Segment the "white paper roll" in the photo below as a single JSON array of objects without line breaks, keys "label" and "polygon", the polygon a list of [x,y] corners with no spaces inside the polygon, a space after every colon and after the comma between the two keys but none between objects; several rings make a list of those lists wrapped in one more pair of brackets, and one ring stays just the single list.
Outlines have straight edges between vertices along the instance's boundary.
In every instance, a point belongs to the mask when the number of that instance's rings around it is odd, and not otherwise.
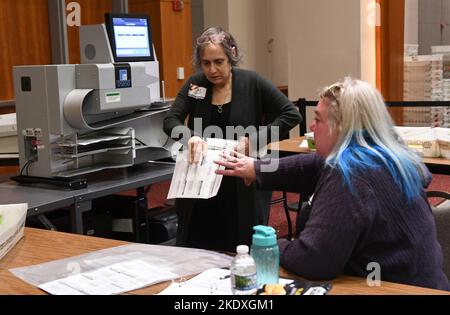
[{"label": "white paper roll", "polygon": [[94,89],[75,89],[68,94],[65,100],[64,105],[64,114],[65,118],[69,124],[74,128],[79,129],[92,129],[85,120],[83,116],[83,104],[84,100]]}]

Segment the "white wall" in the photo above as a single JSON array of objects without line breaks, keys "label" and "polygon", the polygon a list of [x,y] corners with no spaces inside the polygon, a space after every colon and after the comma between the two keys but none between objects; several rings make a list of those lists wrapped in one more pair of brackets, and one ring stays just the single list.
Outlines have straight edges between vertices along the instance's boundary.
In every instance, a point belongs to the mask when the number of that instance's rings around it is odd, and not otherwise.
[{"label": "white wall", "polygon": [[361,73],[360,17],[360,0],[337,1],[333,0],[289,0],[290,15],[288,19],[296,24],[288,28],[288,38],[290,39],[289,54],[289,92],[291,100],[301,97],[311,100],[316,100],[318,92],[321,88],[348,75],[360,77]]},{"label": "white wall", "polygon": [[268,0],[228,0],[229,28],[230,33],[234,36],[244,56],[241,67],[246,69],[257,70],[261,75],[266,76],[270,75],[268,65],[267,42],[268,27],[267,22],[267,12]]},{"label": "white wall", "polygon": [[[343,1],[331,0],[205,0],[205,26],[221,24],[228,28],[236,38],[245,54],[245,63],[243,67],[257,71],[272,80],[275,85],[289,85],[289,99],[295,100],[301,97],[311,100],[316,100],[320,89],[348,75],[375,82],[375,31],[365,26],[365,5],[372,0],[347,0]],[[269,39],[273,39],[272,45],[268,46]]]},{"label": "white wall", "polygon": [[212,26],[221,26],[226,29],[230,28],[229,27],[228,12],[228,0],[204,0],[203,6],[204,14],[204,27],[205,29]]},{"label": "white wall", "polygon": [[196,40],[202,33],[204,29],[204,15],[203,0],[191,0],[192,23],[192,25],[193,45],[195,45]]},{"label": "white wall", "polygon": [[419,44],[419,0],[405,0],[405,44]]},{"label": "white wall", "polygon": [[254,70],[267,77],[270,77],[267,49],[267,14],[268,0],[204,0],[204,27],[217,26],[221,26],[228,30],[235,38],[243,55],[243,62],[240,67],[247,69]]},{"label": "white wall", "polygon": [[288,59],[289,41],[286,30],[289,23],[286,18],[289,13],[289,7],[286,0],[269,0],[268,3],[268,19],[267,17],[268,33],[267,40],[272,42],[269,46],[270,51],[268,59],[269,73],[269,79],[270,77],[276,86],[288,85],[289,81],[289,77],[288,73],[289,69]]},{"label": "white wall", "polygon": [[422,55],[431,54],[431,46],[440,45],[450,45],[450,0],[418,0],[418,25],[419,54]]},{"label": "white wall", "polygon": [[361,79],[368,82],[374,86],[376,86],[376,31],[375,27],[380,24],[380,15],[379,4],[377,4],[375,0],[360,0],[360,10],[361,44]]}]

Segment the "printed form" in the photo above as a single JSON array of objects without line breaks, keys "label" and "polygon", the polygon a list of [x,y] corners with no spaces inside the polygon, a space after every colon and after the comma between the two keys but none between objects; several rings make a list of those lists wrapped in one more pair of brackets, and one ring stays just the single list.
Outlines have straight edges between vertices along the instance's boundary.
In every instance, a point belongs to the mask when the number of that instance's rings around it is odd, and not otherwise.
[{"label": "printed form", "polygon": [[202,273],[187,281],[175,281],[167,288],[157,295],[232,295],[230,275],[230,270],[215,268],[202,272]]},{"label": "printed form", "polygon": [[201,164],[190,164],[188,161],[188,150],[179,153],[177,159],[173,177],[167,199],[186,198],[197,199],[209,199],[217,195],[219,189],[222,181],[223,176],[215,173],[216,170],[225,168],[214,163],[215,160],[221,160],[221,154],[225,151],[234,149],[238,143],[237,141],[220,139],[207,139],[208,147],[208,151]]},{"label": "printed form", "polygon": [[40,285],[39,288],[53,295],[109,295],[118,294],[139,289],[153,284],[173,279],[179,277],[176,274],[156,267],[141,260],[132,260],[100,268],[94,271],[82,273]]}]

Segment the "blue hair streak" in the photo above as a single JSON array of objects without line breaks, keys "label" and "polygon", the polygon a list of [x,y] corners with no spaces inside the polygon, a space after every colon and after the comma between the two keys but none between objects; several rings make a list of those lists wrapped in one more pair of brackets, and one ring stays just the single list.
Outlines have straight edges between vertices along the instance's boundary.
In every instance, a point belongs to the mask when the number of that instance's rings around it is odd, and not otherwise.
[{"label": "blue hair streak", "polygon": [[338,154],[328,162],[329,165],[341,171],[344,179],[344,184],[348,186],[353,194],[354,193],[351,180],[351,177],[357,174],[364,174],[364,171],[386,168],[391,175],[395,183],[404,194],[408,202],[411,203],[415,200],[422,190],[422,182],[421,177],[416,167],[409,158],[402,159],[401,155],[399,157],[402,161],[403,170],[399,169],[393,159],[394,154],[382,147],[376,144],[366,136],[361,138],[363,138],[366,145],[360,144],[356,137],[353,137],[349,144]]}]

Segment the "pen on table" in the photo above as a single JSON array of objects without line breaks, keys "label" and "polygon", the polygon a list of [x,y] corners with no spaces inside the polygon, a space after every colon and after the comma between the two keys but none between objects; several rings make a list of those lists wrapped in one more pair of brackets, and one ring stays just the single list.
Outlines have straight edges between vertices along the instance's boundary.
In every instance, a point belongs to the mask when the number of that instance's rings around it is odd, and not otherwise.
[{"label": "pen on table", "polygon": [[223,280],[229,278],[230,278],[230,274],[223,276],[218,279]]}]

